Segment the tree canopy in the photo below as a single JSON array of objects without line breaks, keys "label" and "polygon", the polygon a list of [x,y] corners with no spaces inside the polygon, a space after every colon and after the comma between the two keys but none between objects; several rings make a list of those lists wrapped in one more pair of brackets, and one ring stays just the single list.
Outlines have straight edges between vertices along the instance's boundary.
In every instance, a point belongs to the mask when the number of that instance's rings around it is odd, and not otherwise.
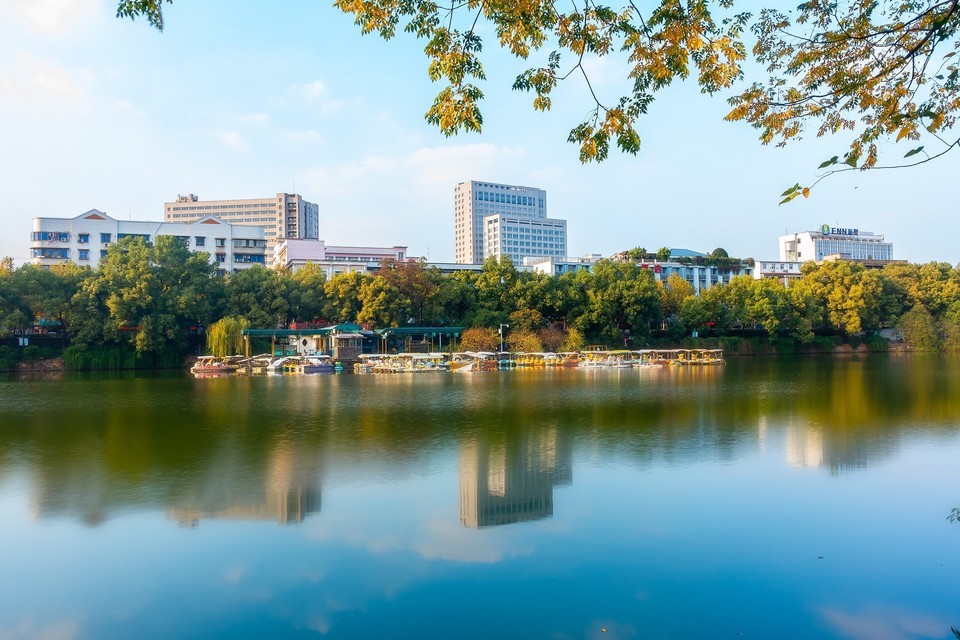
[{"label": "tree canopy", "polygon": [[[658,93],[676,81],[694,77],[703,93],[727,92],[732,109],[725,119],[745,122],[759,130],[761,143],[784,145],[811,129],[818,135],[844,134],[846,150],[820,164],[825,176],[838,171],[909,165],[926,162],[960,145],[950,134],[960,105],[960,74],[954,57],[959,47],[960,0],[851,0],[846,2],[808,0],[790,11],[766,7],[754,13],[739,10],[748,3],[731,0],[661,0],[657,3],[562,3],[544,0],[465,0],[443,4],[430,0],[335,0],[335,6],[352,16],[363,34],[375,33],[389,40],[400,30],[424,41],[430,79],[442,85],[424,117],[446,134],[482,130],[483,37],[492,31],[497,45],[532,65],[513,80],[513,89],[531,94],[533,108],[544,112],[551,109],[554,89],[563,81],[582,81],[590,103],[589,114],[571,129],[567,140],[578,145],[581,162],[603,161],[612,146],[636,155],[642,143],[636,126]],[[620,95],[601,95],[591,82],[586,61],[613,56],[622,64],[624,76]],[[162,30],[164,0],[119,0],[117,16],[144,19]],[[879,141],[907,144],[881,164]],[[798,184],[784,194],[785,201],[810,191]]]}]

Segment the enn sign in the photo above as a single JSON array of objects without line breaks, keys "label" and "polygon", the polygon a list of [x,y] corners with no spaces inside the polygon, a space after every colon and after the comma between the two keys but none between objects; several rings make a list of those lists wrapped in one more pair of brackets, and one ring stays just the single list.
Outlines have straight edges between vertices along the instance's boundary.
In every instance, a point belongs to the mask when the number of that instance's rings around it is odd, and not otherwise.
[{"label": "enn sign", "polygon": [[859,235],[859,230],[855,228],[841,228],[833,227],[825,224],[821,226],[821,232],[825,235],[844,235],[855,236]]}]

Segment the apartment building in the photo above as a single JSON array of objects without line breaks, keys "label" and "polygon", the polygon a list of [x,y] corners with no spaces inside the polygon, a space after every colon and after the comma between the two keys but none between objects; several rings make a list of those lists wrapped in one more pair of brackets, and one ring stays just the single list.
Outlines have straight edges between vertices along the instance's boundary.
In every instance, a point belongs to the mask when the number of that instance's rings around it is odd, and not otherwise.
[{"label": "apartment building", "polygon": [[258,226],[264,228],[264,238],[267,243],[267,263],[272,262],[274,245],[281,239],[315,239],[319,237],[319,208],[317,204],[305,200],[298,194],[277,193],[274,198],[202,200],[195,194],[178,195],[177,201],[164,203],[164,222],[190,222],[205,216],[215,216],[231,224]]},{"label": "apartment building", "polygon": [[99,210],[93,209],[73,218],[38,217],[33,219],[30,253],[33,263],[42,266],[71,262],[96,268],[102,258],[106,257],[109,246],[117,241],[127,237],[139,237],[152,244],[160,236],[171,236],[176,238],[192,251],[208,253],[221,274],[232,273],[258,264],[262,266],[266,263],[264,228],[229,224],[213,216],[204,216],[192,222],[171,223],[155,221],[130,221],[118,220]]}]

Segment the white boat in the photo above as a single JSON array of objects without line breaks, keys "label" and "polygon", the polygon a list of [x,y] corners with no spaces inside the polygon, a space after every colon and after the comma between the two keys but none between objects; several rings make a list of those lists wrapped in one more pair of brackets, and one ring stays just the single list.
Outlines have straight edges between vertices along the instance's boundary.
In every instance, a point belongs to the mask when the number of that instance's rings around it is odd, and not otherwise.
[{"label": "white boat", "polygon": [[238,368],[237,361],[238,356],[228,356],[224,357],[216,356],[199,356],[197,360],[191,367],[190,372],[195,376],[203,376],[226,375],[232,374],[236,372]]},{"label": "white boat", "polygon": [[449,367],[451,371],[485,371],[497,369],[497,354],[489,352],[480,352],[467,351],[452,354],[451,360],[449,362]]},{"label": "white boat", "polygon": [[300,374],[331,373],[335,371],[335,366],[329,355],[310,355],[308,356],[285,356],[273,361],[267,368],[267,373]]}]

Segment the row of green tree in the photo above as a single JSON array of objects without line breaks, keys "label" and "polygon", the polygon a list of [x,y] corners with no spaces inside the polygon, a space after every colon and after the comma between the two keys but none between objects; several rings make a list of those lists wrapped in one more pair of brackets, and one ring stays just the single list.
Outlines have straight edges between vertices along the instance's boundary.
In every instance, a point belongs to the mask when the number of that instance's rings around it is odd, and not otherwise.
[{"label": "row of green tree", "polygon": [[786,287],[780,281],[738,277],[695,295],[691,284],[675,274],[660,283],[653,272],[630,261],[601,260],[591,269],[555,277],[517,270],[509,259],[488,259],[479,271],[446,275],[417,261],[386,261],[378,273],[342,273],[328,279],[315,264],[290,272],[256,267],[221,278],[205,254],[191,253],[173,238],[159,237],[154,245],[132,237],[113,244],[97,270],[66,264],[46,269],[28,264],[15,269],[8,259],[0,267],[0,332],[24,334],[40,324],[52,325],[77,350],[112,348],[144,358],[187,352],[190,336],[229,316],[256,328],[284,327],[297,320],[324,323],[355,322],[377,328],[393,326],[457,326],[496,328],[509,323],[511,332],[540,332],[553,347],[572,335],[587,342],[640,347],[657,338],[678,340],[694,331],[727,332],[740,329],[764,330],[772,340],[787,339],[806,344],[823,332],[850,336],[887,327],[898,327],[919,350],[960,348],[960,271],[946,263],[892,264],[878,271],[845,261],[803,265],[802,276]]}]

